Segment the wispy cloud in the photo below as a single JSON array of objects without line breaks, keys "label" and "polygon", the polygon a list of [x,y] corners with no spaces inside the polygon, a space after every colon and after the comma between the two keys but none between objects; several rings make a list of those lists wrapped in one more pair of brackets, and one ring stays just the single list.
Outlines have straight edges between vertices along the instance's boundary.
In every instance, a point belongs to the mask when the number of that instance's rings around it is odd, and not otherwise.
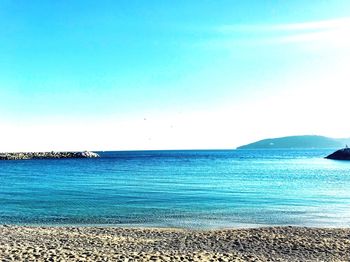
[{"label": "wispy cloud", "polygon": [[342,28],[350,28],[350,17],[346,17],[348,18],[344,18],[329,20],[325,20],[308,22],[298,23],[274,24],[246,24],[224,25],[217,28],[219,32],[224,33],[247,32],[257,32],[255,33],[264,32],[280,32],[287,31],[291,32],[306,31],[313,31],[332,30]]},{"label": "wispy cloud", "polygon": [[350,43],[350,17],[345,18],[297,23],[275,24],[246,24],[224,25],[217,28],[217,32],[224,36],[227,42],[227,39],[238,40],[242,42],[246,42],[253,41],[258,44],[272,44],[295,43],[321,42],[335,46],[348,46]]}]

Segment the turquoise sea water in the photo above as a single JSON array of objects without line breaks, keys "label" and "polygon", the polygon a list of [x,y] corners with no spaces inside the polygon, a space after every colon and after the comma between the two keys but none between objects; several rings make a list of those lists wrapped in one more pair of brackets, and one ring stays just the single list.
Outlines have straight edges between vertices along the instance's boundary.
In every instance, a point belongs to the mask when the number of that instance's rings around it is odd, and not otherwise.
[{"label": "turquoise sea water", "polygon": [[90,159],[0,161],[0,224],[93,225],[147,226],[193,228],[249,227],[273,225],[288,225],[334,227],[350,227],[350,162],[329,160],[322,158],[335,150],[325,149],[323,150],[265,150],[169,151],[105,152],[101,152],[102,159]]}]

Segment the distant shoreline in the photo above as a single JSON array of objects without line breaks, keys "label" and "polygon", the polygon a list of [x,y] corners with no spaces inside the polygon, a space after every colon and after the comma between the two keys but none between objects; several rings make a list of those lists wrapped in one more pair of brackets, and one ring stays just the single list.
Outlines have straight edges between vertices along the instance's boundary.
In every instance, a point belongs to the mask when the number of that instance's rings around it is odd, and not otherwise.
[{"label": "distant shoreline", "polygon": [[332,138],[323,136],[311,135],[302,135],[298,136],[290,136],[274,138],[270,138],[261,140],[251,143],[237,147],[237,149],[296,149],[312,149],[335,148],[343,148],[346,144],[350,144],[350,138]]},{"label": "distant shoreline", "polygon": [[21,261],[43,259],[43,260],[58,259],[73,261],[95,261],[99,260],[110,261],[132,259],[136,261],[249,261],[346,261],[350,258],[348,252],[350,248],[350,228],[334,229],[296,227],[267,227],[247,229],[202,230],[191,230],[160,228],[130,228],[108,227],[35,227],[2,225],[0,229],[0,259]]}]

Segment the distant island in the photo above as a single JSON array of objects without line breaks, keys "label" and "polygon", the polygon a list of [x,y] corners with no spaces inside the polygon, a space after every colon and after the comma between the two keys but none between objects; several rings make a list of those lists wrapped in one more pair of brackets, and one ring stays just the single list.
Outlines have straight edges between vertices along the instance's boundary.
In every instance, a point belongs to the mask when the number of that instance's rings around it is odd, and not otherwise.
[{"label": "distant island", "polygon": [[60,159],[65,158],[63,159],[72,158],[96,158],[101,157],[96,153],[88,151],[78,152],[57,152],[51,151],[53,152],[27,152],[5,153],[0,153],[0,160],[20,160],[41,159]]},{"label": "distant island", "polygon": [[245,145],[237,147],[237,149],[296,149],[329,148],[342,148],[349,144],[350,144],[350,138],[339,138],[339,139],[322,136],[310,135],[305,135],[301,136],[289,136],[277,138],[264,139],[262,140]]}]

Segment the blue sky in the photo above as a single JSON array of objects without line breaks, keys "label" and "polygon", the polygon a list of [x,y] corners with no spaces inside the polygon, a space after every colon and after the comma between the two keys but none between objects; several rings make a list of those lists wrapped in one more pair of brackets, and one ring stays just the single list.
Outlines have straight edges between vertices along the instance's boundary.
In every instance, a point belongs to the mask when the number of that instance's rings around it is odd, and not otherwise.
[{"label": "blue sky", "polygon": [[224,1],[184,1],[18,1],[2,0],[0,4],[0,122],[3,132],[2,140],[3,150],[47,150],[116,149],[230,148],[261,138],[278,136],[304,134],[317,134],[337,137],[350,136],[350,124],[346,123],[346,98],[350,52],[350,1]]}]

